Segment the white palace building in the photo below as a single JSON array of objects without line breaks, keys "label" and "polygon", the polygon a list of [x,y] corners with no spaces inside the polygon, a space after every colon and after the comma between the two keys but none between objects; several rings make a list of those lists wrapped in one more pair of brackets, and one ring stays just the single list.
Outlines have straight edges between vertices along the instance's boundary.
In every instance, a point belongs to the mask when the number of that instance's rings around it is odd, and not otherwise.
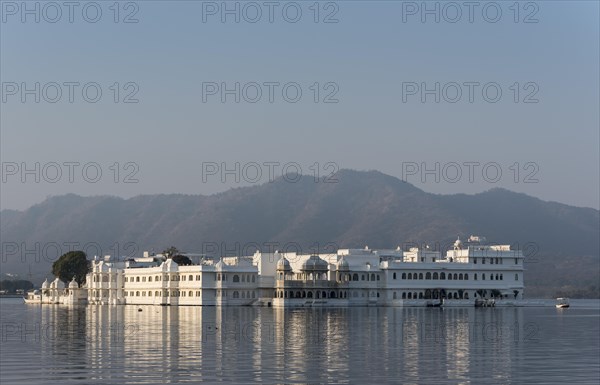
[{"label": "white palace building", "polygon": [[464,245],[459,238],[443,258],[441,251],[419,248],[382,250],[362,249],[341,249],[332,254],[262,253],[258,251],[253,256],[225,257],[216,260],[203,258],[193,265],[180,265],[162,255],[151,255],[146,251],[143,257],[114,263],[109,256],[94,260],[84,286],[80,288],[74,280],[65,286],[61,281],[44,282],[40,293],[30,293],[27,302],[72,304],[83,303],[106,305],[134,304],[139,305],[179,305],[305,307],[311,306],[465,306],[518,305],[523,298],[523,255],[521,250],[512,250],[510,245],[487,245],[483,237],[471,236]]}]

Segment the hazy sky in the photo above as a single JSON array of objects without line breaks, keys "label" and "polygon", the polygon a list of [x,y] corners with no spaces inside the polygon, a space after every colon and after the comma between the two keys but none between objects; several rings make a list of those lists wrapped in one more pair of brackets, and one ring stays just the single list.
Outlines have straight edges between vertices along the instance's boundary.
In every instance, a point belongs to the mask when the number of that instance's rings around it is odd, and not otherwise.
[{"label": "hazy sky", "polygon": [[[337,168],[374,169],[406,180],[424,190],[437,193],[478,192],[499,186],[545,199],[580,206],[599,207],[599,45],[599,6],[597,1],[571,1],[497,2],[452,3],[428,1],[425,10],[422,1],[254,2],[146,1],[121,2],[117,10],[113,1],[77,2],[71,7],[44,1],[2,2],[0,73],[2,83],[1,134],[2,186],[0,204],[2,209],[24,209],[50,196],[71,192],[84,195],[109,194],[125,197],[159,193],[207,194],[268,180],[270,170],[276,178],[286,171],[325,175]],[[223,167],[234,170],[239,161],[239,171],[223,175]],[[259,164],[262,176],[255,175]]]}]

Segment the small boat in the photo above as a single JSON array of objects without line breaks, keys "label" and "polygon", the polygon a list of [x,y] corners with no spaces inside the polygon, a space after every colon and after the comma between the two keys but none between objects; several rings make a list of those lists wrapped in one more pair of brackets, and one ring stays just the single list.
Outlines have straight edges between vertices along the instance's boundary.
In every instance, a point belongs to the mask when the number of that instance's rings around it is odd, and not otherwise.
[{"label": "small boat", "polygon": [[27,293],[27,296],[23,298],[25,304],[41,304],[42,302],[42,297],[39,291],[38,290],[34,290]]},{"label": "small boat", "polygon": [[557,298],[556,301],[557,301],[555,306],[557,307],[555,308],[568,308],[570,307],[569,300],[568,298]]}]

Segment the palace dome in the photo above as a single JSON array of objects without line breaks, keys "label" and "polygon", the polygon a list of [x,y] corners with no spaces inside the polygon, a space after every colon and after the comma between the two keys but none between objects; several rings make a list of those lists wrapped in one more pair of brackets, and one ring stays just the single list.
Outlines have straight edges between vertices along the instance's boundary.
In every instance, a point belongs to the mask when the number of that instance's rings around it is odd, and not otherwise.
[{"label": "palace dome", "polygon": [[304,271],[327,271],[328,269],[328,263],[317,255],[312,255],[302,264],[302,268],[300,268]]},{"label": "palace dome", "polygon": [[348,263],[343,256],[338,261],[336,266],[338,271],[344,270],[345,271],[349,270],[349,265]]},{"label": "palace dome", "polygon": [[277,270],[291,270],[291,267],[289,262],[282,254],[282,257],[278,260],[277,265]]}]

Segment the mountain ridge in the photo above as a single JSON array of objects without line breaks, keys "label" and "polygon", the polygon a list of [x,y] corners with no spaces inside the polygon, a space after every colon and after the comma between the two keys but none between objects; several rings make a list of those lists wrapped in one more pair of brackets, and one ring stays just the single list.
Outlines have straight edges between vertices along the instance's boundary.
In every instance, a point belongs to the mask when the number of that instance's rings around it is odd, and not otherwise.
[{"label": "mountain ridge", "polygon": [[[104,254],[126,254],[123,247],[132,242],[137,245],[136,256],[143,250],[161,251],[172,244],[185,251],[224,254],[240,252],[244,245],[266,247],[272,243],[278,248],[297,244],[306,253],[310,248],[357,247],[387,248],[411,244],[430,244],[442,248],[460,236],[475,234],[487,236],[489,240],[522,247],[526,244],[536,245],[528,273],[528,286],[540,288],[555,284],[559,287],[572,284],[578,287],[597,280],[600,248],[598,240],[600,217],[598,210],[551,202],[501,188],[495,188],[476,194],[459,194],[445,195],[428,193],[406,182],[377,171],[340,170],[336,175],[337,183],[325,183],[306,176],[294,183],[282,178],[259,185],[241,187],[210,195],[174,194],[141,195],[125,199],[106,195],[87,197],[70,194],[52,197],[23,211],[2,210],[0,217],[2,243],[18,244],[24,251],[54,243],[75,242],[100,245]],[[31,263],[14,253],[2,256],[2,272],[23,273]],[[40,258],[31,268],[38,274],[47,273],[52,258]],[[576,275],[567,279],[560,269],[566,265]]]}]

